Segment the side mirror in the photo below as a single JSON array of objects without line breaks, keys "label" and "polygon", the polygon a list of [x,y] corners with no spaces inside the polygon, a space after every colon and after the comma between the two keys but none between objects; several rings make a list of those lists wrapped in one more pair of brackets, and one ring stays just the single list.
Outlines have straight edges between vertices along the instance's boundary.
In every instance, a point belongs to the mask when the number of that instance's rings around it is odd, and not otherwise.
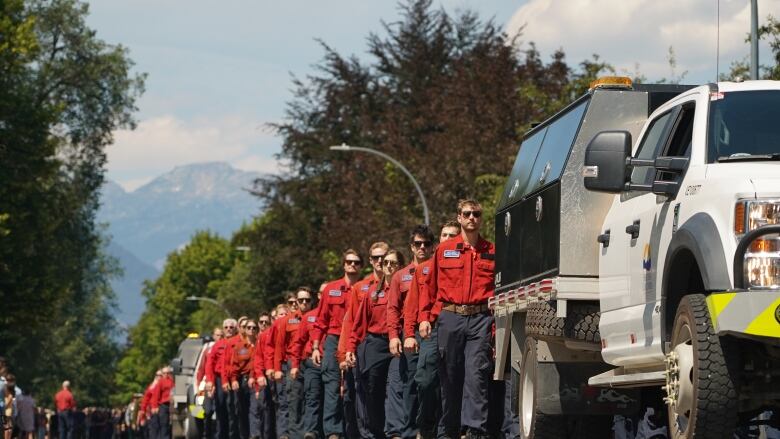
[{"label": "side mirror", "polygon": [[630,132],[624,131],[606,131],[598,134],[591,140],[586,149],[583,171],[584,183],[586,189],[599,192],[616,193],[622,192],[629,177],[627,161],[631,154],[632,141]]},{"label": "side mirror", "polygon": [[173,370],[173,375],[177,375],[181,374],[183,363],[182,359],[180,358],[176,358],[171,361],[171,366]]}]

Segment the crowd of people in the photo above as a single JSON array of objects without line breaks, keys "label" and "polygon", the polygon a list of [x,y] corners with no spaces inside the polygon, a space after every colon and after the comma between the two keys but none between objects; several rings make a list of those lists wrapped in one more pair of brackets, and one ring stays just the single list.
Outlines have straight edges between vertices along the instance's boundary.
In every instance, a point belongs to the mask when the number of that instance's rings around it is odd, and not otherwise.
[{"label": "crowd of people", "polygon": [[15,375],[11,372],[6,360],[0,356],[0,424],[3,428],[3,439],[140,439],[140,433],[135,426],[135,422],[128,417],[125,408],[112,408],[89,407],[78,409],[70,389],[70,381],[63,381],[61,390],[53,398],[54,410],[39,406],[29,389],[22,390],[17,384]]},{"label": "crowd of people", "polygon": [[[486,303],[493,294],[494,246],[478,234],[482,223],[482,208],[476,200],[461,200],[457,206],[457,220],[445,223],[439,230],[439,248],[434,248],[435,234],[428,226],[417,226],[409,234],[410,263],[406,263],[404,252],[381,241],[373,243],[368,250],[369,275],[362,277],[365,260],[355,248],[343,252],[343,277],[321,284],[315,305],[313,289],[301,287],[273,310],[258,316],[224,320],[223,327],[215,329],[197,378],[206,393],[203,433],[206,439],[294,438],[397,438],[470,437],[519,437],[517,416],[510,411],[510,382],[493,381],[493,320]],[[147,388],[140,405],[139,422],[146,425],[152,439],[168,439],[166,373],[164,368]]]}]

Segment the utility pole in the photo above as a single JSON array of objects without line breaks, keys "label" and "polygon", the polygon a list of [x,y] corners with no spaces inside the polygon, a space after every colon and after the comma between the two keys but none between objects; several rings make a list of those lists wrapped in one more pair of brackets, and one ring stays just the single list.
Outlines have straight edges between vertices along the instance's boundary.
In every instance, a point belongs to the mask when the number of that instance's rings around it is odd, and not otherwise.
[{"label": "utility pole", "polygon": [[757,0],[751,0],[751,55],[750,74],[752,80],[758,80],[758,46],[759,42],[758,33],[758,7]]}]

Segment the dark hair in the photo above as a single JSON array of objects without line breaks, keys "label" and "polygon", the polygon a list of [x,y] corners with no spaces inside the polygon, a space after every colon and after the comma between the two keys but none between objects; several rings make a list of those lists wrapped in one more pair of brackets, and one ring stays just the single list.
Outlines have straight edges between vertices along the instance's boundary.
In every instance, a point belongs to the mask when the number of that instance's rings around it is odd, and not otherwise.
[{"label": "dark hair", "polygon": [[343,252],[342,261],[343,264],[346,260],[346,256],[351,254],[357,256],[360,260],[362,265],[363,259],[361,255],[360,255],[358,251],[352,248],[349,248]]},{"label": "dark hair", "polygon": [[460,232],[461,228],[461,227],[460,223],[456,220],[451,220],[447,221],[441,225],[440,230],[445,228],[446,227],[454,227],[458,229]]},{"label": "dark hair", "polygon": [[432,231],[429,226],[425,225],[417,225],[411,232],[409,238],[409,244],[413,244],[416,236],[420,236],[427,240],[432,242],[434,239],[434,235]]},{"label": "dark hair", "polygon": [[297,293],[297,292],[304,291],[310,294],[311,295],[313,295],[313,293],[312,289],[306,286],[301,286],[296,289],[296,295]]}]

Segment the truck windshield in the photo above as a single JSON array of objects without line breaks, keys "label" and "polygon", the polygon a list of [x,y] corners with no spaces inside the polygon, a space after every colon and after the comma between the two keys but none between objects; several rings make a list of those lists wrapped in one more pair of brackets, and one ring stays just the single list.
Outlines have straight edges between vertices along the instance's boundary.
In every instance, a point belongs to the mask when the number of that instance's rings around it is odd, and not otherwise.
[{"label": "truck windshield", "polygon": [[780,125],[777,121],[780,116],[780,91],[763,91],[726,92],[718,95],[710,104],[708,143],[708,163],[721,162],[780,160]]}]

